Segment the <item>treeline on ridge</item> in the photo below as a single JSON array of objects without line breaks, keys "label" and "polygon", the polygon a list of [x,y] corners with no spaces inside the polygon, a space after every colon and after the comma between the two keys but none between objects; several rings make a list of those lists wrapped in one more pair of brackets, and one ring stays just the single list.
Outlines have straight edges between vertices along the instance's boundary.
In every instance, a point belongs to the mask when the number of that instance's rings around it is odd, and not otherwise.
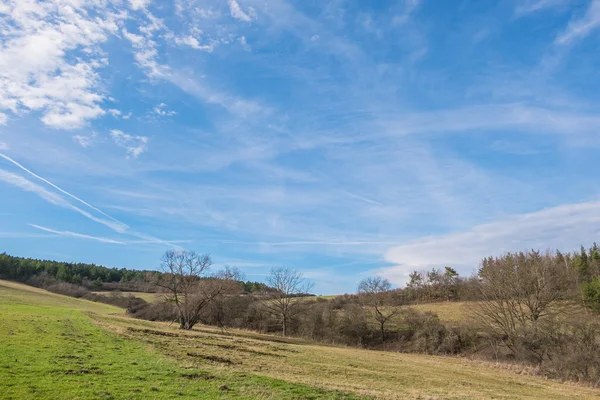
[{"label": "treeline on ridge", "polygon": [[[60,283],[66,283],[80,286],[89,291],[115,291],[140,292],[157,292],[155,282],[161,274],[161,271],[145,270],[137,270],[122,268],[110,268],[93,264],[63,262],[12,256],[5,253],[0,253],[0,278],[33,284],[35,286],[47,288],[47,286]],[[251,293],[269,289],[263,282],[239,281],[243,293]]]}]

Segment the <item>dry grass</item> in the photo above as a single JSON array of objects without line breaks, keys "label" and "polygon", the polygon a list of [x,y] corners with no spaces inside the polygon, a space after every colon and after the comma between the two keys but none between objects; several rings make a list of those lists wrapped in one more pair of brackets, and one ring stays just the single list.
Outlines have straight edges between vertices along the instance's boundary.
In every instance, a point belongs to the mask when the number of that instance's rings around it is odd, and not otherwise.
[{"label": "dry grass", "polygon": [[[114,312],[116,308],[63,297],[32,289],[30,297],[41,297],[36,302],[56,301],[63,306],[84,311],[100,326],[135,343],[143,343],[157,353],[184,369],[199,370],[222,377],[255,377],[327,391],[338,390],[369,398],[382,399],[586,399],[600,398],[600,390],[542,379],[466,359],[363,350],[359,349],[316,345],[300,340],[235,330],[223,332],[211,327],[200,327],[188,332],[181,331],[169,324],[135,320]],[[437,303],[422,306],[439,310],[442,318],[457,318],[463,310],[459,303]]]},{"label": "dry grass", "polygon": [[422,312],[432,312],[437,314],[442,322],[456,322],[465,320],[467,318],[469,307],[472,305],[468,302],[438,302],[434,303],[418,304],[409,307]]},{"label": "dry grass", "polygon": [[[132,296],[143,299],[147,302],[151,303],[155,301],[159,300],[165,296],[159,293],[132,292],[118,292],[122,296]],[[109,296],[113,295],[113,292],[99,291],[91,292],[99,295]]]},{"label": "dry grass", "polygon": [[340,390],[379,399],[555,399],[594,398],[600,395],[600,391],[574,385],[560,383],[522,375],[483,363],[456,358],[393,353],[317,345],[265,335],[240,331],[221,332],[212,328],[204,327],[188,332],[183,332],[163,323],[142,324],[126,319],[98,318],[114,328],[118,327],[129,336],[145,342],[189,367],[206,369],[208,364],[213,368],[255,374],[332,390]]}]

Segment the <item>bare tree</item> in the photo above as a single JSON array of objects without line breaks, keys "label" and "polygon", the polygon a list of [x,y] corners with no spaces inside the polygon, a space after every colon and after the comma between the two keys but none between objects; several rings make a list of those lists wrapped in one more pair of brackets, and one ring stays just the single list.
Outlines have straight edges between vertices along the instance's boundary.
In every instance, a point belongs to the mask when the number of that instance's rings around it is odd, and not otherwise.
[{"label": "bare tree", "polygon": [[212,262],[209,255],[201,255],[191,251],[178,251],[168,250],[161,259],[162,273],[156,284],[166,292],[165,297],[166,301],[175,305],[177,312],[180,329],[189,330],[199,322],[202,310],[214,299],[228,290],[231,286],[232,277],[227,275],[220,275],[210,276],[208,272]]},{"label": "bare tree", "polygon": [[484,259],[479,271],[481,300],[476,305],[473,311],[475,317],[491,338],[495,338],[505,345],[516,356],[525,356],[540,363],[544,356],[544,349],[539,345],[543,330],[555,322],[553,318],[560,311],[559,302],[568,294],[574,278],[571,269],[566,269],[561,258],[550,253],[542,254],[538,251],[510,253],[500,257]]},{"label": "bare tree", "polygon": [[386,306],[386,300],[389,296],[392,288],[390,282],[386,279],[379,277],[369,277],[361,281],[358,287],[358,292],[362,297],[366,305],[372,307],[374,317],[379,325],[382,341],[385,341],[385,324],[400,311],[397,307],[390,305]]},{"label": "bare tree", "polygon": [[214,275],[214,281],[211,283],[220,285],[222,290],[212,299],[206,320],[211,324],[215,325],[223,330],[231,316],[235,311],[235,307],[232,306],[236,296],[242,293],[242,282],[244,275],[239,269],[225,266],[225,268]]},{"label": "bare tree", "polygon": [[301,300],[300,295],[309,293],[312,288],[312,284],[304,281],[301,274],[298,270],[291,268],[272,268],[266,282],[273,290],[266,292],[266,299],[264,305],[269,311],[280,319],[282,326],[282,333],[285,337],[288,332],[288,326],[290,319],[301,312]]}]

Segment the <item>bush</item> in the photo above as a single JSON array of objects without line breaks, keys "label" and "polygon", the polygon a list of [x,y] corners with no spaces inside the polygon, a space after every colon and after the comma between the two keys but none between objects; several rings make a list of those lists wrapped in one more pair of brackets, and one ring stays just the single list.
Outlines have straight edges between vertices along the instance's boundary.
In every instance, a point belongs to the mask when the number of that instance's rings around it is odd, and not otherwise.
[{"label": "bush", "polygon": [[410,308],[403,313],[402,324],[405,328],[400,331],[401,337],[401,350],[411,352],[431,354],[460,354],[471,351],[477,347],[478,337],[476,329],[472,326],[466,323],[454,326],[448,326],[441,322],[439,318],[435,313],[429,312],[421,312]]},{"label": "bush", "polygon": [[162,301],[157,301],[152,303],[148,303],[142,300],[144,302],[131,302],[127,308],[127,312],[131,315],[136,318],[152,321],[175,321],[178,317],[177,311],[173,305]]},{"label": "bush", "polygon": [[542,372],[550,377],[589,383],[595,386],[600,386],[600,323],[581,320],[566,323],[556,329],[552,334],[548,335],[547,346],[547,357],[542,364]]},{"label": "bush", "polygon": [[81,286],[69,283],[63,282],[52,284],[44,289],[51,292],[72,297],[79,298],[85,297],[89,292],[87,289]]},{"label": "bush", "polygon": [[367,316],[363,308],[355,304],[349,304],[344,307],[344,309],[338,324],[338,333],[342,341],[346,344],[362,347],[369,344],[372,340],[374,335],[367,322]]}]

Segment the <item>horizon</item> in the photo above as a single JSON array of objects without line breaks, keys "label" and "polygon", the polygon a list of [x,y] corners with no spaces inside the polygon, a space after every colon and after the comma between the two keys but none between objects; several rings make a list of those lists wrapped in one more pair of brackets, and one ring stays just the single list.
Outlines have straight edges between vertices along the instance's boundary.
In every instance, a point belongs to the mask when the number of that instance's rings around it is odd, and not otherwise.
[{"label": "horizon", "polygon": [[600,29],[600,0],[546,0],[443,3],[424,0],[407,0],[371,3],[333,0],[325,3],[281,0],[178,0],[173,3],[147,0],[104,2],[58,0],[27,4],[18,1],[2,7],[0,66],[0,252],[31,258],[61,260],[132,269],[156,269],[165,250],[182,248],[212,255],[215,270],[227,265],[239,268],[249,281],[263,281],[272,267],[295,267],[324,295],[355,293],[359,280],[372,275],[382,276],[401,288],[411,271],[452,266],[463,277],[475,273],[482,258],[527,249],[574,251],[597,240],[600,233],[599,147],[600,101],[597,51]]}]

